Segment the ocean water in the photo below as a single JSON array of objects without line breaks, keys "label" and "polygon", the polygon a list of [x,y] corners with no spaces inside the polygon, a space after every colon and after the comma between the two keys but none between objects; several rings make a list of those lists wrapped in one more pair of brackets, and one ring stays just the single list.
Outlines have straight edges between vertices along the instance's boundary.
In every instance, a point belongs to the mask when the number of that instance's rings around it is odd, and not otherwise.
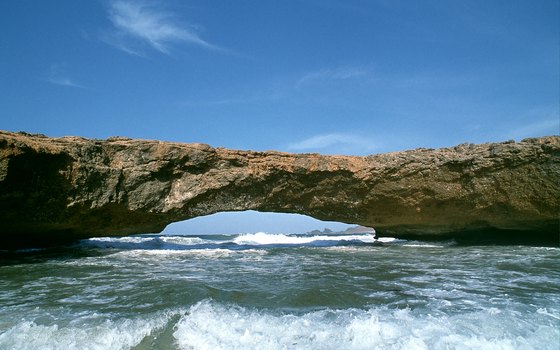
[{"label": "ocean water", "polygon": [[461,245],[451,241],[437,243],[388,239],[376,241],[368,234],[310,236],[257,233],[238,235],[187,236],[146,235],[120,238],[92,238],[70,247],[4,254],[0,262],[0,349],[343,349],[560,349],[560,247]]}]

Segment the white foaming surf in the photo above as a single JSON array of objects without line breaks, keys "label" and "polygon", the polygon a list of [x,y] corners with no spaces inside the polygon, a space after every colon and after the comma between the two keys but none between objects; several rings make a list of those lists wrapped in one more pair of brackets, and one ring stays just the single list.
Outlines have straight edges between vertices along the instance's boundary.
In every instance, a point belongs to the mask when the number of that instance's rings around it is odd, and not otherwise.
[{"label": "white foaming surf", "polygon": [[239,256],[244,256],[248,257],[253,256],[259,256],[267,254],[267,250],[249,249],[238,251],[229,249],[215,248],[207,248],[205,249],[183,249],[179,250],[167,249],[140,249],[120,251],[111,255],[112,257],[123,258],[128,260],[151,261],[159,256],[172,259],[175,258],[181,260],[186,257],[196,259],[216,259]]},{"label": "white foaming surf", "polygon": [[78,318],[64,325],[55,324],[45,325],[31,321],[23,321],[13,326],[0,335],[0,349],[35,350],[39,349],[66,350],[78,349],[83,350],[120,350],[130,349],[142,341],[146,337],[156,330],[163,328],[173,315],[172,313],[162,313],[157,315],[135,319],[126,319],[114,320],[104,319],[92,320],[87,318]]},{"label": "white foaming surf", "polygon": [[[10,326],[0,336],[0,349],[29,350],[41,349],[86,350],[111,349],[120,350],[136,348],[144,342],[143,348],[149,348],[145,340],[167,328],[173,336],[161,345],[167,348],[192,349],[222,349],[226,350],[247,349],[400,349],[413,350],[442,349],[511,350],[515,349],[556,350],[560,332],[557,315],[551,314],[548,310],[538,309],[532,314],[520,314],[514,311],[489,308],[460,314],[450,315],[434,310],[433,314],[420,314],[410,309],[391,309],[384,307],[374,307],[367,309],[328,309],[300,314],[285,313],[251,309],[232,304],[223,304],[207,299],[193,305],[187,310],[181,309],[148,315],[132,319],[126,318],[112,319],[94,315],[81,317],[63,322],[43,324],[39,321],[25,320]],[[539,326],[534,326],[536,319],[548,317],[548,322],[539,321]]]},{"label": "white foaming surf", "polygon": [[[209,235],[207,239],[202,236],[143,236],[117,237],[100,237],[83,240],[81,244],[86,246],[104,249],[111,248],[129,250],[163,250],[216,249],[221,245],[232,243],[238,246],[255,246],[288,245],[294,246],[301,245],[319,245],[323,244],[330,245],[342,242],[372,243],[376,241],[373,236],[369,234],[337,235],[297,235],[273,234],[261,232],[236,235],[220,236],[220,239],[211,239],[215,236]],[[378,242],[389,243],[398,241],[393,238],[380,238]]]},{"label": "white foaming surf", "polygon": [[368,234],[356,235],[328,235],[302,236],[298,236],[279,234],[271,234],[263,232],[257,232],[259,233],[241,235],[235,238],[233,242],[239,245],[302,245],[317,242],[327,242],[350,241],[358,241],[366,243],[370,243],[374,242],[374,237]]},{"label": "white foaming surf", "polygon": [[167,246],[187,246],[207,243],[208,241],[198,237],[180,236],[128,236],[124,237],[98,237],[87,239],[82,241],[83,245],[101,248],[137,249],[155,249]]},{"label": "white foaming surf", "polygon": [[177,343],[181,349],[381,349],[554,349],[557,345],[548,340],[559,339],[560,331],[552,322],[547,326],[527,327],[526,318],[515,313],[507,311],[496,313],[495,309],[484,310],[451,316],[440,314],[436,316],[415,314],[411,309],[390,310],[386,308],[325,310],[298,315],[288,314],[271,314],[264,311],[251,310],[235,305],[224,305],[208,300],[195,304],[181,319],[176,326],[174,334]]}]

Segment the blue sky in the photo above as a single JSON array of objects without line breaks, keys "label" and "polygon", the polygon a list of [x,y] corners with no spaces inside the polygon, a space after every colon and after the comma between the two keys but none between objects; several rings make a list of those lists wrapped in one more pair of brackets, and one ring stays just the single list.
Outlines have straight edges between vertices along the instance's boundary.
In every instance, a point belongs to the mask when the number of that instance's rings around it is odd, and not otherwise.
[{"label": "blue sky", "polygon": [[43,133],[52,136],[77,135],[101,139],[114,135],[184,142],[199,142],[240,149],[353,154],[359,155],[421,147],[443,147],[465,142],[499,141],[560,133],[559,107],[560,7],[558,0],[520,1],[424,1],[374,0],[214,1],[210,0],[160,1],[105,0],[79,1],[42,1],[21,0],[0,2],[0,129]]}]

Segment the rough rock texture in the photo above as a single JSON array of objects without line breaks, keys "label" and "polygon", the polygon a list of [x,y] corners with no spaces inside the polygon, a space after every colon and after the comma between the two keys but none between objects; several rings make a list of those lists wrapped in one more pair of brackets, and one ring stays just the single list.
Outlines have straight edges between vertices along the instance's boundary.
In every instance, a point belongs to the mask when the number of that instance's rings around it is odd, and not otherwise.
[{"label": "rough rock texture", "polygon": [[304,214],[323,220],[331,220],[374,227],[382,234],[403,237],[418,235],[462,236],[477,232],[498,232],[503,236],[543,237],[558,242],[560,195],[560,136],[479,145],[466,144],[444,149],[420,149],[361,157],[243,151],[215,148],[202,144],[186,144],[130,139],[117,137],[106,140],[93,140],[77,137],[49,138],[44,136],[0,131],[0,245],[4,247],[34,246],[93,236],[159,232],[169,223],[218,212],[248,210]]}]

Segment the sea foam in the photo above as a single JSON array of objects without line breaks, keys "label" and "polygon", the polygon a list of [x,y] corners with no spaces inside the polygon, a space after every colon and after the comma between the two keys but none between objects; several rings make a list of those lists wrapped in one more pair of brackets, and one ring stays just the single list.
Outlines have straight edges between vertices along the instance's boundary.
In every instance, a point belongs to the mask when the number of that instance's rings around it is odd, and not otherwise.
[{"label": "sea foam", "polygon": [[326,242],[353,241],[360,241],[366,243],[372,243],[375,239],[370,235],[339,235],[329,236],[325,235],[307,236],[296,236],[280,234],[272,234],[261,232],[241,235],[235,238],[233,242],[239,245],[300,245],[313,243]]},{"label": "sea foam", "polygon": [[138,319],[124,319],[118,320],[100,319],[95,322],[83,322],[84,320],[77,319],[65,325],[52,324],[48,325],[37,324],[33,321],[23,321],[15,325],[0,335],[0,349],[27,350],[55,350],[59,349],[64,350],[80,349],[87,350],[104,350],[108,349],[117,350],[129,349],[136,345],[155,330],[164,327],[173,314],[168,313],[152,316],[148,316]]},{"label": "sea foam", "polygon": [[[219,240],[214,238],[217,236],[208,236],[207,238],[187,236],[167,236],[163,235],[153,236],[109,237],[100,237],[88,239],[81,242],[81,246],[105,249],[142,250],[178,250],[201,249],[212,249],[220,247],[233,248],[227,244],[233,244],[239,246],[260,246],[285,245],[296,246],[300,245],[305,246],[328,246],[343,242],[373,243],[375,241],[372,235],[368,234],[344,235],[319,235],[309,236],[305,235],[301,236],[280,234],[273,234],[262,232],[257,233],[234,235],[221,235]],[[386,243],[397,241],[393,238],[382,238],[378,241]]]},{"label": "sea foam", "polygon": [[193,306],[180,320],[174,333],[178,345],[183,349],[400,349],[557,349],[554,340],[560,339],[560,331],[553,322],[546,326],[531,327],[515,313],[504,312],[497,314],[491,310],[484,310],[451,316],[445,315],[419,315],[409,309],[372,308],[367,310],[357,309],[325,310],[307,313],[302,315],[286,314],[274,314],[264,311],[252,310],[234,305],[223,305],[210,300],[205,300]]}]

